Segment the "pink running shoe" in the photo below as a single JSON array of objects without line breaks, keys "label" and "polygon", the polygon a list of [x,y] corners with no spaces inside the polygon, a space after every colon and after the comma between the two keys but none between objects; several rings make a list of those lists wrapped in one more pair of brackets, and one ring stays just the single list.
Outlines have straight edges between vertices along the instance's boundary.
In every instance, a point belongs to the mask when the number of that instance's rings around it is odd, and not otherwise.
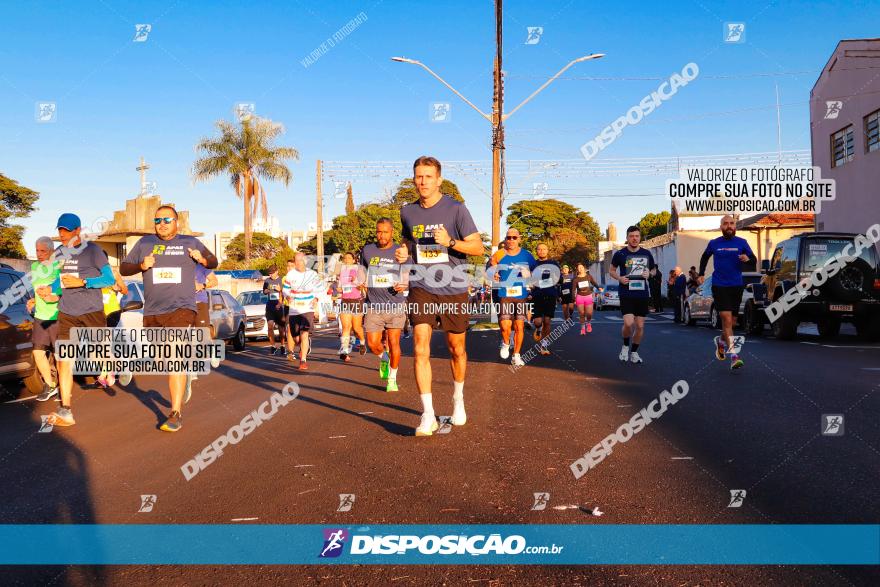
[{"label": "pink running shoe", "polygon": [[591,323],[587,323],[586,327],[586,331],[587,333],[591,333],[592,332],[592,328]]}]

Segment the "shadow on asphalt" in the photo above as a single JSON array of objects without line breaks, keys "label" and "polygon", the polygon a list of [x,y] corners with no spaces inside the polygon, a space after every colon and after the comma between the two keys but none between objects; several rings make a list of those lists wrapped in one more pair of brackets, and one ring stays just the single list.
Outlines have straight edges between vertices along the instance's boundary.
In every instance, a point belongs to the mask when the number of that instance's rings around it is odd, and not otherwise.
[{"label": "shadow on asphalt", "polygon": [[[4,430],[4,437],[12,440],[12,446],[0,448],[0,458],[14,463],[16,474],[0,475],[0,521],[5,524],[97,524],[90,487],[88,455],[71,442],[63,431],[57,429],[47,433],[40,433],[41,423],[40,411],[47,411],[45,405],[33,401],[5,405],[0,415],[0,425]],[[6,567],[3,572],[10,581],[0,580],[1,584],[41,584],[62,585],[79,584],[98,585],[105,584],[107,579],[106,569],[94,566],[82,567],[35,565],[18,569],[26,572],[20,575],[5,573],[16,567]],[[45,548],[64,548],[64,544],[36,544],[31,546],[36,553]],[[99,550],[90,554],[101,557],[103,553]],[[49,401],[53,409],[59,404]],[[19,390],[9,390],[20,396]]]},{"label": "shadow on asphalt", "polygon": [[170,411],[171,405],[170,400],[165,398],[158,391],[153,389],[145,390],[139,387],[137,381],[137,377],[133,377],[131,382],[126,386],[119,385],[119,389],[134,397],[143,405],[156,416],[157,421],[156,426],[157,430],[165,420],[167,416],[159,406],[163,406]]}]

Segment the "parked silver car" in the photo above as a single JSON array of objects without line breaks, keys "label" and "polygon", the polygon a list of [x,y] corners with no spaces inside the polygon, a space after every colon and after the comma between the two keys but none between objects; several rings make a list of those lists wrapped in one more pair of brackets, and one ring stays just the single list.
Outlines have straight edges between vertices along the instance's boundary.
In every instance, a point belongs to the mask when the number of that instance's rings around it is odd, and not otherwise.
[{"label": "parked silver car", "polygon": [[607,308],[620,308],[619,291],[619,285],[615,283],[602,286],[594,293],[595,298],[594,301],[595,308],[598,310],[604,310]]},{"label": "parked silver car", "polygon": [[255,338],[267,338],[268,334],[267,321],[265,317],[268,295],[259,290],[252,290],[239,293],[236,299],[244,308],[247,316],[246,325],[246,336],[248,339]]},{"label": "parked silver car", "polygon": [[[224,340],[231,343],[236,351],[243,351],[246,343],[246,324],[247,318],[244,308],[227,291],[218,289],[210,289],[206,291],[209,297],[212,338]],[[122,312],[119,324],[119,328],[143,328],[143,283],[138,281],[125,281],[130,291],[119,301]]]},{"label": "parked silver car", "polygon": [[[721,328],[720,317],[715,307],[712,292],[712,275],[708,275],[702,285],[686,298],[683,313],[683,322],[689,326],[694,326],[698,320],[708,321],[712,328]],[[760,272],[742,272],[744,287],[759,282],[762,276]],[[740,326],[747,298],[744,293],[737,315]]]}]

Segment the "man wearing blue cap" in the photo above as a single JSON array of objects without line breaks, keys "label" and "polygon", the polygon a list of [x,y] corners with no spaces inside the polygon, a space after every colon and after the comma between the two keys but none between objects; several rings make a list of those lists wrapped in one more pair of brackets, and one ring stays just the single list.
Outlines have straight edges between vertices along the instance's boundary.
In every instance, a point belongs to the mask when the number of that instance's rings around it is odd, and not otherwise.
[{"label": "man wearing blue cap", "polygon": [[[58,340],[69,340],[71,328],[81,327],[101,328],[106,327],[101,288],[113,286],[115,279],[106,255],[100,247],[93,242],[81,240],[81,219],[71,212],[60,215],[57,224],[58,235],[61,245],[55,250],[55,258],[59,260],[62,293],[58,309]],[[47,424],[55,426],[71,426],[75,424],[71,408],[71,400],[73,381],[72,365],[70,361],[57,361],[62,406],[48,417]]]}]

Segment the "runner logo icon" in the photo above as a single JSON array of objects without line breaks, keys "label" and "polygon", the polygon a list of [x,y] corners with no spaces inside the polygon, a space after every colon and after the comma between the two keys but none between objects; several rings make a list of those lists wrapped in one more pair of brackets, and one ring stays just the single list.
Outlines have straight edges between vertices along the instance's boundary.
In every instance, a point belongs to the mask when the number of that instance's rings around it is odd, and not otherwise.
[{"label": "runner logo icon", "polygon": [[140,507],[137,513],[147,513],[152,511],[156,503],[157,495],[141,495],[142,502]]},{"label": "runner logo icon", "polygon": [[351,510],[355,500],[355,494],[339,494],[339,498],[340,502],[338,507],[337,512],[346,512]]},{"label": "runner logo icon", "polygon": [[343,529],[323,529],[324,537],[323,548],[319,556],[321,558],[334,558],[342,554],[344,544],[348,537],[348,532]]},{"label": "runner logo icon", "polygon": [[843,414],[823,414],[822,416],[823,420],[822,435],[829,436],[842,436],[844,433],[844,418]]},{"label": "runner logo icon", "polygon": [[550,494],[542,492],[543,493],[534,493],[534,503],[531,509],[534,511],[545,510],[547,505],[549,502]]},{"label": "runner logo icon", "polygon": [[746,495],[746,490],[732,489],[734,490],[730,490],[730,501],[727,507],[730,508],[739,508],[744,502]]}]

